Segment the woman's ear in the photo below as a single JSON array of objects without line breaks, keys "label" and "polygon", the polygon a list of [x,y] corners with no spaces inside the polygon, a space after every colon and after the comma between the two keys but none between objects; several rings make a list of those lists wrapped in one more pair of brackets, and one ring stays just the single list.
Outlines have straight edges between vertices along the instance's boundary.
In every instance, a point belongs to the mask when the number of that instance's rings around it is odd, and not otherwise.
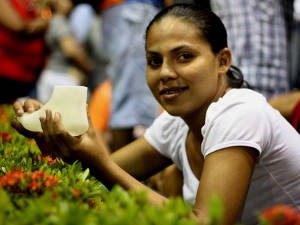
[{"label": "woman's ear", "polygon": [[229,69],[231,65],[231,52],[229,48],[225,48],[221,50],[218,54],[219,65],[219,69],[220,73],[224,73],[226,74]]}]

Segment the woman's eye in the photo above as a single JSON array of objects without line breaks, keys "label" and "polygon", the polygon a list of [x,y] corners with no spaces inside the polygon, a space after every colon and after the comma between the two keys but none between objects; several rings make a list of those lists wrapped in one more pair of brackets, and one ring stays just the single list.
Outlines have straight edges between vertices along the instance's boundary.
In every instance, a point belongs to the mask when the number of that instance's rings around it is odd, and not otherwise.
[{"label": "woman's eye", "polygon": [[179,55],[178,59],[181,60],[185,61],[190,59],[193,58],[193,55],[189,53],[183,53]]},{"label": "woman's eye", "polygon": [[162,60],[163,59],[159,58],[154,57],[156,58],[151,58],[147,59],[147,64],[153,67],[157,67],[161,65],[162,64]]}]

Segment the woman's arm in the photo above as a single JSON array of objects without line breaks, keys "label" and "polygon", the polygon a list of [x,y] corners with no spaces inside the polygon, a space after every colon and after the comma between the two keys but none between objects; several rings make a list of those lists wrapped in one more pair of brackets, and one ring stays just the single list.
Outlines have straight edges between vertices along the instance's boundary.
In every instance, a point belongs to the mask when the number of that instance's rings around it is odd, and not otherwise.
[{"label": "woman's arm", "polygon": [[[131,190],[144,190],[148,196],[150,202],[161,206],[167,199],[154,191],[134,178],[135,175],[140,178],[144,178],[151,175],[160,169],[170,165],[171,161],[160,154],[143,138],[141,138],[133,143],[123,148],[118,152],[111,155],[102,135],[91,126],[85,134],[76,137],[69,135],[63,127],[61,120],[61,116],[57,113],[52,114],[51,110],[46,110],[46,117],[40,119],[43,130],[43,133],[26,132],[16,120],[14,127],[23,134],[42,140],[56,150],[55,154],[66,160],[73,160],[77,159],[90,168],[93,174],[104,184],[109,188],[116,184],[121,185],[124,189]],[[17,116],[22,116],[24,112],[33,112],[37,110],[42,106],[38,101],[30,99],[23,104],[19,101],[15,102],[13,106]]]},{"label": "woman's arm", "polygon": [[140,180],[144,180],[155,174],[173,163],[171,160],[163,156],[156,150],[142,137],[117,151],[113,152],[111,156],[114,162],[126,171],[136,178]]},{"label": "woman's arm", "polygon": [[197,218],[204,224],[209,218],[208,206],[211,198],[214,194],[222,200],[224,209],[224,214],[222,218],[221,224],[226,225],[231,225],[236,223],[244,204],[257,156],[257,151],[247,147],[230,147],[210,154],[205,158],[204,165],[198,189],[196,200],[194,207],[194,212]]},{"label": "woman's arm", "polygon": [[[171,164],[171,160],[163,156],[156,151],[144,138],[141,138],[113,153],[110,157],[113,161],[127,172],[141,180],[145,179]],[[102,135],[97,131],[90,127],[89,132],[86,133],[84,137],[80,138],[68,137],[71,142],[70,145],[81,142],[83,149],[87,148],[87,153],[89,151],[90,146],[96,145],[96,148],[100,148],[105,156],[111,152],[104,139]],[[22,116],[26,112],[31,113],[35,111],[40,109],[43,105],[38,101],[34,99],[27,99],[24,104],[20,101],[16,101],[13,105],[14,110],[17,116]],[[31,138],[35,138],[36,133],[28,131],[24,128],[22,126],[17,120],[13,120],[13,126],[22,134],[26,136]],[[90,155],[87,160],[90,161],[89,157],[93,159],[93,151],[86,155]],[[67,149],[66,154],[69,154],[69,150],[72,154],[72,150]],[[45,140],[47,135],[43,135]]]},{"label": "woman's arm", "polygon": [[88,131],[81,136],[77,137],[70,136],[63,127],[60,114],[56,113],[53,114],[50,110],[46,110],[46,117],[40,119],[44,135],[58,152],[61,157],[65,159],[77,159],[90,168],[95,176],[104,184],[109,188],[117,184],[128,190],[144,190],[148,196],[149,201],[161,206],[167,199],[149,188],[132,176],[138,176],[143,177],[151,174],[159,169],[170,165],[170,161],[160,154],[143,138],[140,139],[120,150],[119,154],[110,155],[103,137],[94,129],[91,126]]}]

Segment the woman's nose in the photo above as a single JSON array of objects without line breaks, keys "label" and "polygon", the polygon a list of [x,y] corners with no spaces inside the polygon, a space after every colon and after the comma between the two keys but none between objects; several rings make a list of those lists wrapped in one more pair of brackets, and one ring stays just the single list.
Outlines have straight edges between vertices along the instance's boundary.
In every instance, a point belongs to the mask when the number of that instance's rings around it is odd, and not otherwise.
[{"label": "woman's nose", "polygon": [[174,69],[170,63],[166,62],[165,61],[162,65],[160,72],[160,78],[163,82],[164,81],[171,79],[175,79],[176,78],[176,74]]}]

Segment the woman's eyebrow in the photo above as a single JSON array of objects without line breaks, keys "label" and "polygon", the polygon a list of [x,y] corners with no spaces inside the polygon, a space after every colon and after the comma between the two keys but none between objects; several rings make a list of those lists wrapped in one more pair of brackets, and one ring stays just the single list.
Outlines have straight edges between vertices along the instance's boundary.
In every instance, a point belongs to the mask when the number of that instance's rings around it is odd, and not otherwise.
[{"label": "woman's eyebrow", "polygon": [[[171,48],[171,52],[177,52],[181,50],[182,49],[190,49],[192,48],[188,45],[181,45],[176,47],[172,49]],[[146,53],[149,54],[160,54],[158,52],[149,50],[147,51],[146,49]]]}]

